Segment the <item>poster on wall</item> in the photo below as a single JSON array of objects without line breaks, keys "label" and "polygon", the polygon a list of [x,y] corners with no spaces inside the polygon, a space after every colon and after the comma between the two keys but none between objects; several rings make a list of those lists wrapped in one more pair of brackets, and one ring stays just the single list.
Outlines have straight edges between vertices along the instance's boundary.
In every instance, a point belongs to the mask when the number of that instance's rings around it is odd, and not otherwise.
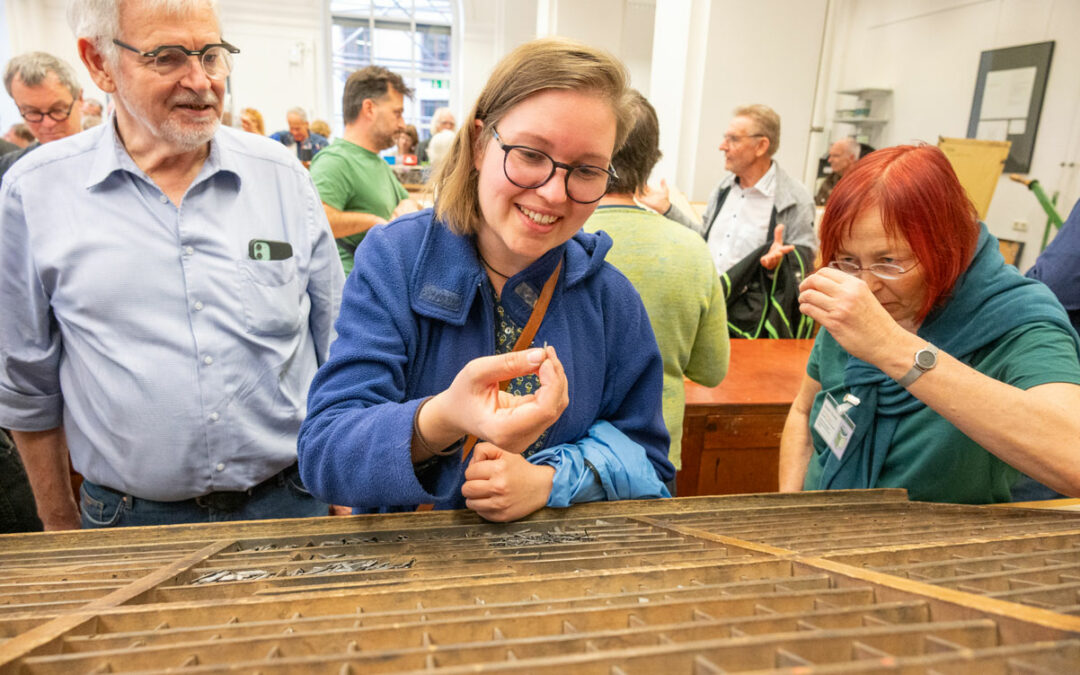
[{"label": "poster on wall", "polygon": [[1029,172],[1054,46],[1053,41],[985,51],[981,53],[971,113],[967,133],[968,138],[990,141],[1008,141],[1012,144],[1003,170],[1007,173],[1025,173]]}]

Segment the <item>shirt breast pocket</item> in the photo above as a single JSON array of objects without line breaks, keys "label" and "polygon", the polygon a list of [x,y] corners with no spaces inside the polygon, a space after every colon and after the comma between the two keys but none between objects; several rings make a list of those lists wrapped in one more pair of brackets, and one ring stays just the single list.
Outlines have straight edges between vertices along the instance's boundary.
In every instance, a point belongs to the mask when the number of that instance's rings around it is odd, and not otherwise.
[{"label": "shirt breast pocket", "polygon": [[267,336],[289,336],[299,329],[301,304],[299,293],[299,282],[295,257],[282,260],[239,260],[240,283],[246,331],[252,334]]}]

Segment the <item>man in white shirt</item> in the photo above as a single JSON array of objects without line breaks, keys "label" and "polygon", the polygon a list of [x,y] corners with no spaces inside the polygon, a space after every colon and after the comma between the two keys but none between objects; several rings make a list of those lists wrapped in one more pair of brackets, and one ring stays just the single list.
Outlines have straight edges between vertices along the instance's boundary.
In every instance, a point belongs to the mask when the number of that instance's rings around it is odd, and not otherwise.
[{"label": "man in white shirt", "polygon": [[700,222],[671,204],[666,185],[638,197],[640,201],[671,219],[695,230],[706,239],[719,275],[762,246],[771,241],[774,245],[760,262],[771,270],[794,245],[802,245],[816,251],[817,242],[814,230],[814,206],[809,192],[780,168],[773,158],[779,147],[780,121],[778,114],[767,106],[756,104],[737,108],[719,147],[725,155],[725,168],[730,172],[712,193],[704,217]]}]

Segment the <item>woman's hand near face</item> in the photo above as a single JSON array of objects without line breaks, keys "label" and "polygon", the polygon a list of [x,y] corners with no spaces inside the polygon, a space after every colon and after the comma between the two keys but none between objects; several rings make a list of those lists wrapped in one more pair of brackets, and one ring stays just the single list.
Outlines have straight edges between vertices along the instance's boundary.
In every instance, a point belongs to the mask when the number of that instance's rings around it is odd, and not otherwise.
[{"label": "woman's hand near face", "polygon": [[469,466],[465,473],[466,480],[461,489],[467,506],[489,521],[505,522],[519,519],[543,507],[547,504],[551,492],[555,471],[554,467],[533,465],[518,453],[506,451],[490,443],[479,443],[475,446]]},{"label": "woman's hand near face", "polygon": [[[460,371],[448,389],[432,398],[421,410],[417,423],[423,437],[433,447],[444,447],[470,433],[488,441],[509,452],[522,453],[552,424],[556,421],[568,405],[568,384],[564,369],[556,355],[554,347],[549,346],[474,359]],[[541,386],[534,393],[520,397],[500,390],[500,382],[533,373],[537,374]]]},{"label": "woman's hand near face", "polygon": [[848,353],[869,363],[875,363],[882,353],[892,342],[893,336],[906,329],[894,320],[876,298],[862,279],[831,268],[825,267],[805,279],[800,285],[800,311],[822,325]]}]

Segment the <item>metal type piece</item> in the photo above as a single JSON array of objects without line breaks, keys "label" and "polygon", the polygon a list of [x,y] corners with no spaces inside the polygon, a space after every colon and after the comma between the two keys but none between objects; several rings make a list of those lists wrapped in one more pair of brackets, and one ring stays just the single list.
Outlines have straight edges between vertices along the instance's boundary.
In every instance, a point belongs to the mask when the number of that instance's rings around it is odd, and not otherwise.
[{"label": "metal type piece", "polygon": [[796,668],[805,673],[1043,673],[1080,671],[1080,513],[909,503],[901,490],[878,490],[790,495],[754,495],[594,504],[538,512],[525,521],[504,525],[485,523],[470,512],[433,512],[0,537],[0,672],[53,673],[89,672],[432,673],[725,673]]}]

